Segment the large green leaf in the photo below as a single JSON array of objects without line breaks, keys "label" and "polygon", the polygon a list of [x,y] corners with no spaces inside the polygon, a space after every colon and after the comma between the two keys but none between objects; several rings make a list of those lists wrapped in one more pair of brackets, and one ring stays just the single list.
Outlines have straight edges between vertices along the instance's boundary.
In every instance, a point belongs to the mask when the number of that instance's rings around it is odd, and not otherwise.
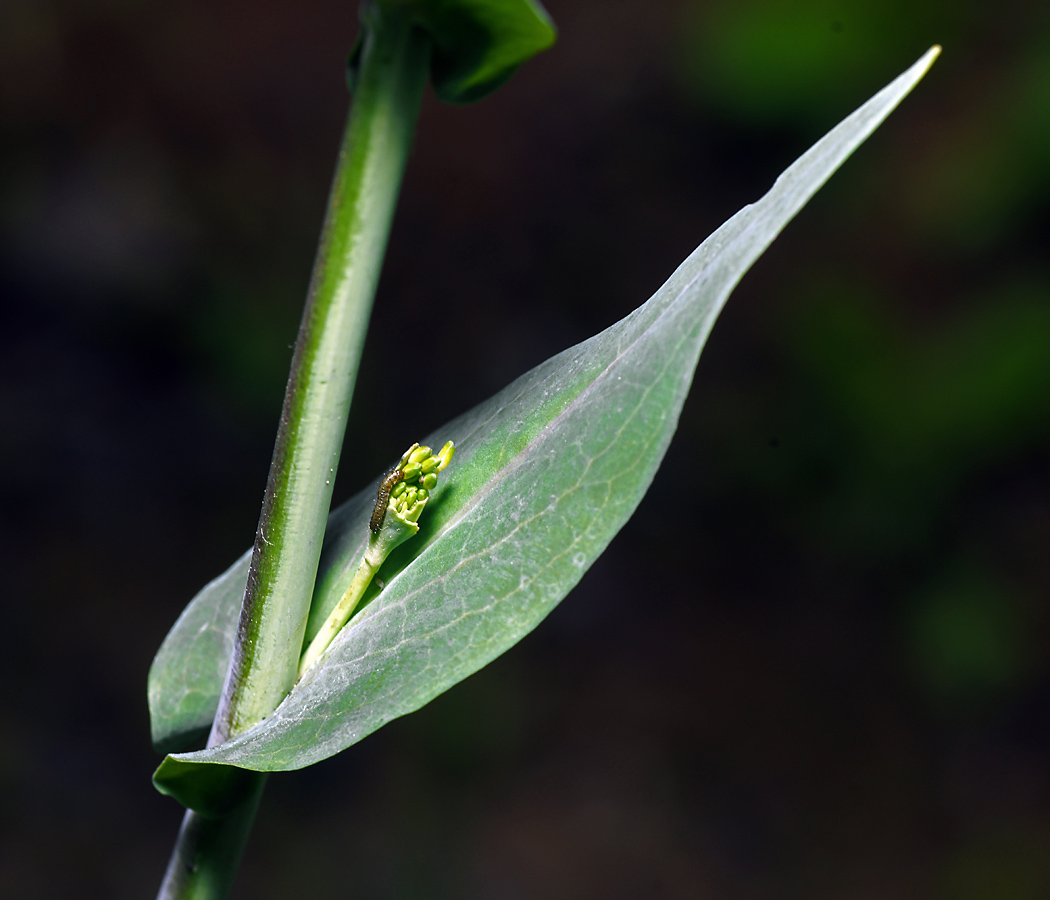
[{"label": "large green leaf", "polygon": [[[936,47],[795,161],[760,201],[741,210],[696,249],[647,303],[603,333],[545,362],[478,407],[434,433],[432,444],[454,439],[458,452],[427,510],[420,535],[389,560],[380,573],[387,582],[267,720],[218,747],[166,758],[154,777],[158,787],[192,806],[212,803],[202,770],[218,763],[265,771],[300,768],[339,752],[395,717],[411,712],[505,651],[538,624],[578,581],[633,512],[650,483],[671,438],[703,344],[733,287],[792,217],[920,79],[937,54]],[[364,547],[371,489],[334,514],[318,580],[310,630],[346,587]]]}]

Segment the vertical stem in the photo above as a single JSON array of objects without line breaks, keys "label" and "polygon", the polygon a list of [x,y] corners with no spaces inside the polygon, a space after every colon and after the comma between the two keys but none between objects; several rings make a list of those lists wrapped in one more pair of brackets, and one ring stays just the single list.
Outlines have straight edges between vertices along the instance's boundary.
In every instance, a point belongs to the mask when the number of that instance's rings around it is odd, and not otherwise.
[{"label": "vertical stem", "polygon": [[402,16],[370,6],[364,7],[365,37],[352,111],[342,145],[311,285],[293,360],[231,663],[209,742],[210,747],[249,728],[270,715],[295,683],[326,521],[356,375],[381,264],[422,97],[430,51],[429,38]]},{"label": "vertical stem", "polygon": [[255,783],[249,796],[227,815],[219,818],[209,818],[187,809],[157,900],[223,900],[228,894],[246,844],[267,776],[261,773],[252,773]]},{"label": "vertical stem", "polygon": [[[233,653],[208,745],[214,746],[262,721],[277,707],[296,680],[320,551],[351,399],[377,282],[425,85],[430,56],[430,38],[392,5],[362,4],[364,39],[350,117],[344,134],[306,305],[295,348]],[[159,896],[168,900],[221,900],[229,890],[266,782],[264,774],[231,771],[233,777],[250,776],[247,797],[226,816],[211,818],[187,811]]]}]

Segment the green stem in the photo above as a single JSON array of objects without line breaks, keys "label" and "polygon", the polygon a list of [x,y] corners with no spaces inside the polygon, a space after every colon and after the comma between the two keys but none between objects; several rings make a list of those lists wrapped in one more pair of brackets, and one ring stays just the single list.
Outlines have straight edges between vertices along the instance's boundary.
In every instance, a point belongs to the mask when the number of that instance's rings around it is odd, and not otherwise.
[{"label": "green stem", "polygon": [[[395,548],[419,532],[418,520],[429,499],[429,491],[437,487],[437,475],[448,466],[455,451],[454,443],[449,441],[434,455],[429,447],[420,447],[416,442],[405,452],[395,469],[384,482],[385,495],[380,491],[375,512],[369,526],[371,532],[363,557],[349,585],[303,654],[299,667],[299,679],[315,663],[350,619],[379,568]],[[397,481],[392,490],[386,483],[392,479]]]},{"label": "green stem", "polygon": [[342,146],[308,298],[295,351],[241,613],[238,635],[209,744],[214,745],[255,725],[274,710],[295,683],[323,537],[355,379],[377,281],[425,83],[430,47],[429,38],[402,17],[365,7],[365,37],[353,106]]},{"label": "green stem", "polygon": [[347,622],[353,613],[387,554],[379,549],[377,536],[371,535],[365,554],[349,586],[303,654],[299,667],[299,678],[303,675],[324,652],[337,634]]},{"label": "green stem", "polygon": [[[431,51],[431,39],[395,9],[364,3],[362,10],[364,38],[351,113],[344,135],[306,305],[296,345],[231,662],[207,746],[215,746],[253,726],[271,714],[295,683],[328,511],[353,390],[377,282],[421,102]],[[222,898],[230,885],[265,783],[261,776],[248,799],[224,818],[206,818],[188,811],[160,893],[163,898]]]},{"label": "green stem", "polygon": [[186,810],[173,854],[158,895],[158,900],[223,900],[228,894],[248,837],[267,777],[263,774],[253,772],[253,785],[249,796],[227,815],[220,818],[208,818],[192,810]]},{"label": "green stem", "polygon": [[326,650],[338,633],[348,622],[378,570],[394,548],[415,535],[420,527],[413,521],[406,521],[401,517],[391,514],[386,517],[379,533],[370,534],[364,555],[348,587],[304,652],[299,664],[298,678],[302,676]]}]

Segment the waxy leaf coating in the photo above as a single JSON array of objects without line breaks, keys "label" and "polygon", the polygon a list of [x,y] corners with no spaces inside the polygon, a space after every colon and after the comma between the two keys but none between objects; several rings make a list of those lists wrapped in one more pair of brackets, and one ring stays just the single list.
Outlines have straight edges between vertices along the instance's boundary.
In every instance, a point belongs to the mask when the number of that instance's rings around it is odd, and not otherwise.
[{"label": "waxy leaf coating", "polygon": [[[392,556],[381,571],[386,584],[338,635],[328,650],[267,719],[219,747],[167,757],[155,776],[157,787],[187,803],[206,803],[208,788],[194,789],[191,768],[226,764],[262,771],[295,769],[317,762],[353,744],[388,721],[416,709],[501,654],[535,627],[578,581],[633,512],[651,482],[672,437],[702,347],[731,290],[792,217],[914,86],[938,54],[936,47],[795,161],[762,199],[737,213],[697,248],[648,302],[602,333],[548,360],[475,409],[437,430],[430,441],[455,441],[456,457],[433,496],[419,536]],[[377,481],[331,517],[307,637],[346,588],[364,547]],[[191,609],[229,599],[206,588],[179,622],[218,621],[225,617]],[[166,696],[168,673],[157,671],[151,677],[151,703]],[[174,678],[177,691],[188,691],[185,677]]]}]

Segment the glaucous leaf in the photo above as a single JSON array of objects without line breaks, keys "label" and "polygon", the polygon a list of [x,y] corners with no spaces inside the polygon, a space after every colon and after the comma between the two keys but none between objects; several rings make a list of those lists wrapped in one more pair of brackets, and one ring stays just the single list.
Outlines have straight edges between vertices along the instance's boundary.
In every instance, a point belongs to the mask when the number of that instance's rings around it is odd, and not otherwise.
[{"label": "glaucous leaf", "polygon": [[[825,136],[786,171],[762,199],[740,211],[699,246],[647,303],[599,335],[548,360],[478,407],[435,432],[429,444],[455,440],[457,452],[427,510],[420,535],[388,560],[379,574],[386,582],[267,720],[215,748],[167,757],[154,777],[158,788],[189,804],[207,804],[207,788],[195,789],[192,768],[223,764],[264,771],[301,768],[337,753],[392,719],[412,711],[495,658],[535,627],[576,583],[634,511],[653,478],[674,431],[702,347],[732,288],[793,216],[921,78],[937,54],[937,47]],[[349,582],[366,540],[371,493],[365,492],[334,515],[315,595],[311,626],[314,630]]]},{"label": "glaucous leaf", "polygon": [[163,642],[151,666],[148,681],[148,700],[153,744],[158,751],[167,753],[187,749],[205,738],[216,712],[232,649],[247,578],[251,554],[250,549],[225,572],[204,587],[182,613]]}]

